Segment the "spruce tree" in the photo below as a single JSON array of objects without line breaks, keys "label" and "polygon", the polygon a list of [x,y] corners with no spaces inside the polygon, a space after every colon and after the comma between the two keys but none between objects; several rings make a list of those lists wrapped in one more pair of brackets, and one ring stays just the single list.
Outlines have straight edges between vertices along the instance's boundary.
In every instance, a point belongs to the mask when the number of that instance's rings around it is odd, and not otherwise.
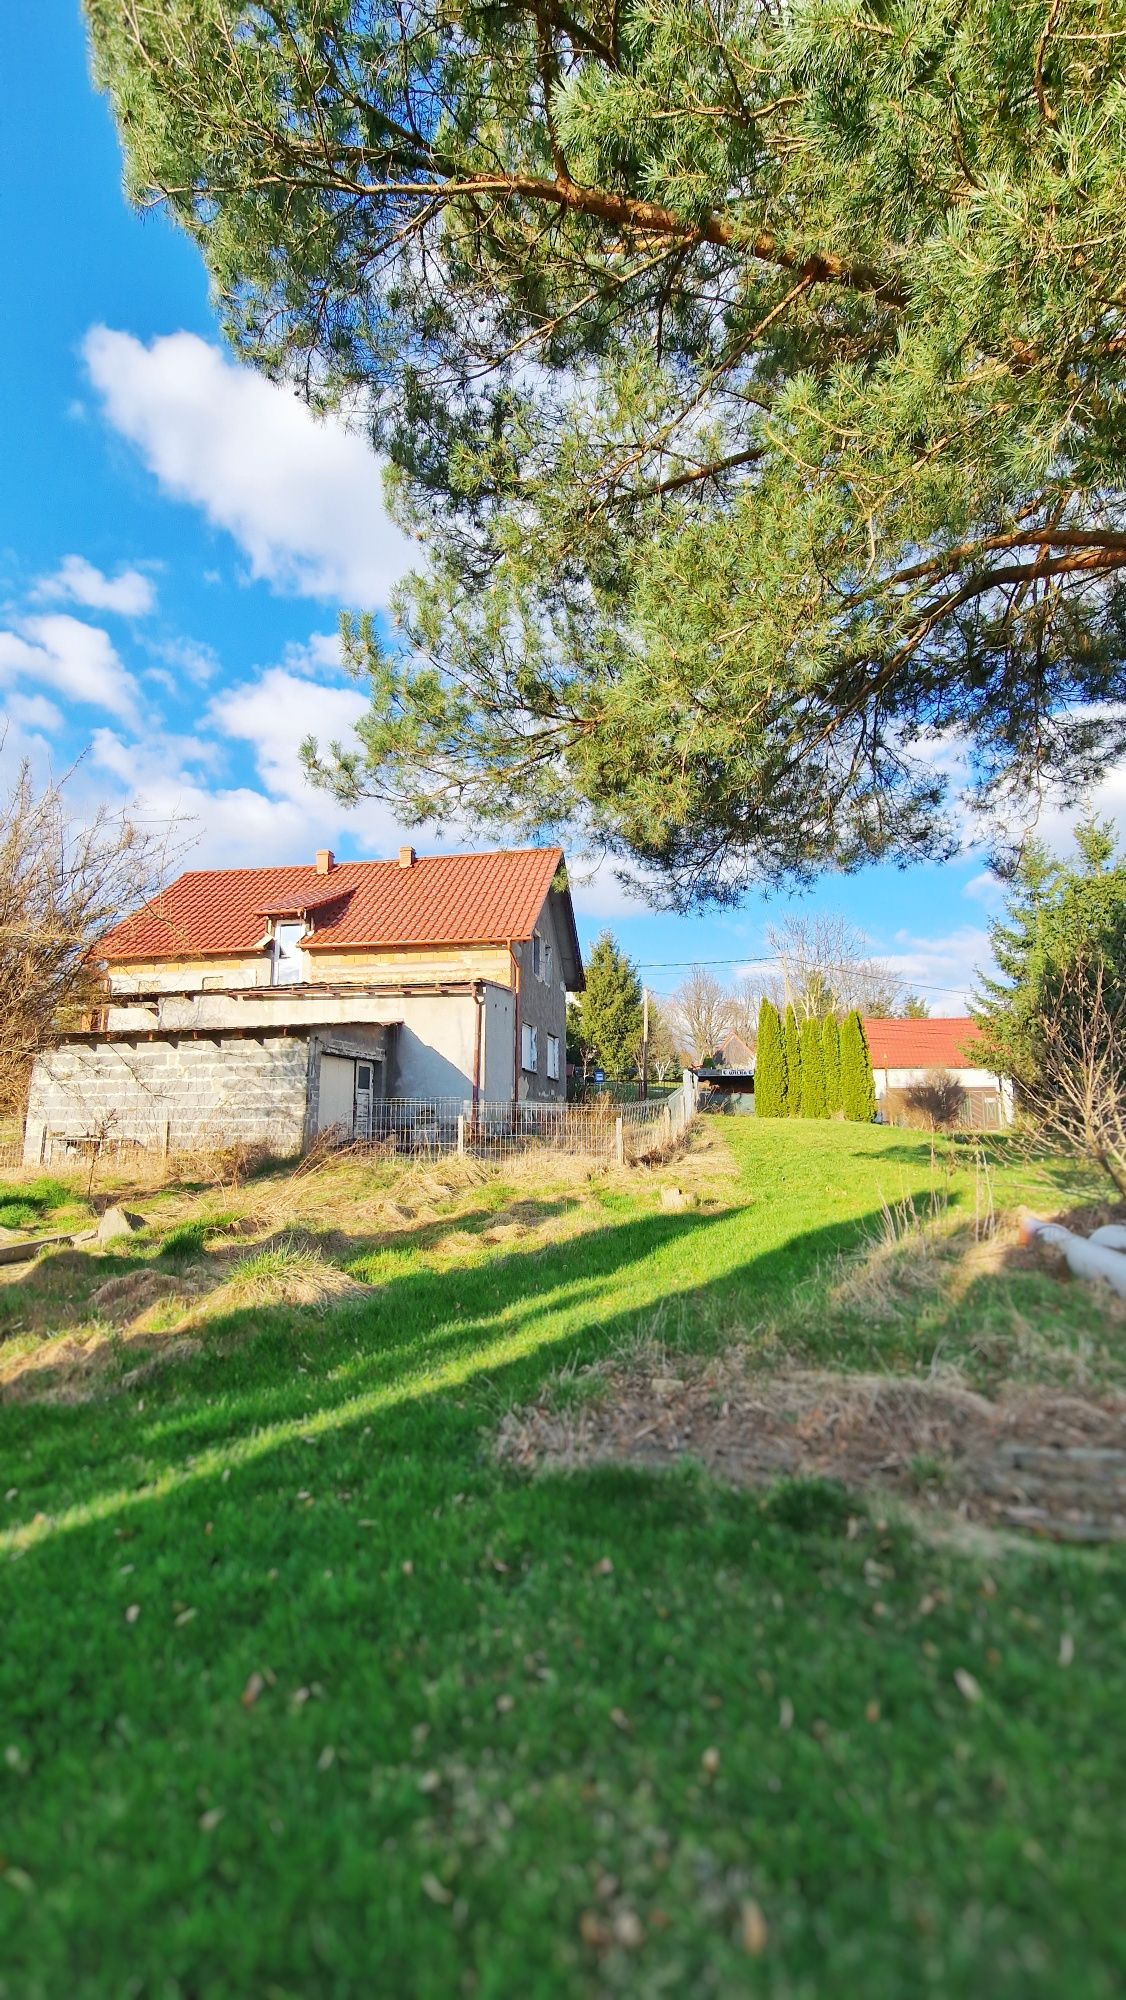
[{"label": "spruce tree", "polygon": [[834,1116],[841,1108],[841,1069],[839,1021],[834,1013],[825,1018],[822,1028],[823,1058],[825,1078],[825,1103],[827,1116]]},{"label": "spruce tree", "polygon": [[785,1114],[791,1117],[801,1116],[801,1058],[799,1029],[794,1006],[786,1005],[783,1024],[783,1040],[785,1059],[786,1081]]},{"label": "spruce tree", "polygon": [[776,1117],[784,1116],[787,1102],[785,1052],[781,1019],[776,1006],[764,996],[759,1008],[755,1076],[755,1109],[757,1117]]},{"label": "spruce tree", "polygon": [[858,1122],[872,1122],[876,1113],[875,1085],[866,1033],[860,1016],[854,1009],[845,1017],[840,1034],[842,1108],[847,1119]]},{"label": "spruce tree", "polygon": [[1052,856],[1041,844],[1029,844],[1011,883],[1006,911],[991,925],[991,940],[999,978],[981,977],[973,1012],[983,1033],[982,1058],[1023,1089],[1035,1088],[1043,1059],[1045,1022],[1059,1018],[1059,1008],[1074,1010],[1089,979],[1100,975],[1104,999],[1112,1014],[1126,1005],[1126,860],[1118,853],[1110,825],[1090,820],[1076,829],[1077,858],[1066,863]]},{"label": "spruce tree", "polygon": [[639,1058],[643,1023],[642,988],[635,966],[619,948],[610,931],[605,931],[598,938],[587,961],[585,989],[579,1004],[581,1040],[594,1053],[599,1064],[612,1079],[635,1076]]},{"label": "spruce tree", "polygon": [[826,1114],[826,1095],[822,1029],[820,1021],[814,1017],[802,1021],[800,1032],[801,1080],[800,1111],[804,1118],[823,1118]]}]

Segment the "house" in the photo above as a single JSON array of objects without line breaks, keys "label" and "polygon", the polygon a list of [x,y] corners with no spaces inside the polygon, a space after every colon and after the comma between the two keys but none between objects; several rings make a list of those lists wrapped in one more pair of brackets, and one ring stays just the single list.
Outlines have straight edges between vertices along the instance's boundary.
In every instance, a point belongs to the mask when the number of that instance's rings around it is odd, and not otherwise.
[{"label": "house", "polygon": [[714,1060],[715,1066],[742,1072],[753,1072],[755,1056],[754,1048],[743,1036],[736,1032],[731,1032],[725,1039],[716,1052]]},{"label": "house", "polygon": [[328,1129],[359,1138],[372,1133],[379,1099],[452,1100],[470,1109],[487,1101],[564,1099],[566,995],[583,987],[582,962],[562,851],[555,848],[425,857],[404,846],[395,860],[338,863],[326,848],[308,865],[187,872],[111,931],[97,947],[105,998],[81,1032],[71,1033],[37,1060],[31,1081],[24,1159],[48,1159],[53,1149],[109,1137],[169,1148],[244,1140],[294,1152]]},{"label": "house", "polygon": [[970,1016],[914,1019],[866,1018],[864,1024],[874,1074],[878,1116],[893,1123],[906,1107],[904,1094],[914,1086],[924,1085],[939,1071],[962,1085],[969,1121],[978,1126],[1009,1124],[1013,1114],[1012,1083],[975,1061],[975,1045],[981,1041],[980,1029]]}]

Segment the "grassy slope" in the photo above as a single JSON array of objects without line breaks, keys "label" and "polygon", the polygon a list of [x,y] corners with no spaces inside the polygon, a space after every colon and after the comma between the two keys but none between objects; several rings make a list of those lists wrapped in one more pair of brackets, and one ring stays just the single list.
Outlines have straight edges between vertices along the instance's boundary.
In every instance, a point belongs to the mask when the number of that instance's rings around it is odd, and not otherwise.
[{"label": "grassy slope", "polygon": [[[719,1209],[661,1213],[651,1184],[604,1194],[598,1229],[535,1251],[481,1247],[465,1261],[391,1257],[379,1293],[317,1319],[277,1309],[237,1315],[200,1359],[86,1408],[1,1408],[0,1594],[0,1996],[176,1996],[702,1994],[1096,1996],[1121,1991],[1126,1941],[1110,1883],[1123,1785],[1120,1560],[1036,1549],[985,1558],[926,1546],[869,1520],[850,1536],[832,1498],[799,1489],[765,1504],[684,1474],[658,1481],[614,1474],[524,1482],[495,1469],[488,1445],[499,1407],[534,1394],[549,1372],[641,1331],[693,1344],[784,1325],[796,1302],[807,1347],[825,1261],[901,1194],[922,1199],[934,1178],[927,1149],[900,1133],[729,1123],[729,1194]],[[749,1957],[743,1912],[749,1898],[766,1914],[767,1948]],[[984,1696],[967,1703],[954,1670],[973,1673]],[[893,1361],[927,1363],[899,1331]],[[1026,1277],[1021,1311],[1048,1310]],[[239,1698],[256,1673],[266,1684],[250,1707]]]}]

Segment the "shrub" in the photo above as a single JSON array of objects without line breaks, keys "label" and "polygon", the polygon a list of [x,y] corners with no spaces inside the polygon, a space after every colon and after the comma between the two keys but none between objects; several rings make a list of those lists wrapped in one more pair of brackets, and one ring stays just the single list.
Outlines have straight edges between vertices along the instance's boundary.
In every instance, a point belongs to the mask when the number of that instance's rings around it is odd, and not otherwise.
[{"label": "shrub", "polygon": [[961,1084],[946,1070],[936,1069],[928,1072],[924,1080],[905,1089],[903,1096],[908,1115],[912,1120],[930,1128],[947,1129],[957,1124],[963,1113],[966,1102],[966,1094]]}]

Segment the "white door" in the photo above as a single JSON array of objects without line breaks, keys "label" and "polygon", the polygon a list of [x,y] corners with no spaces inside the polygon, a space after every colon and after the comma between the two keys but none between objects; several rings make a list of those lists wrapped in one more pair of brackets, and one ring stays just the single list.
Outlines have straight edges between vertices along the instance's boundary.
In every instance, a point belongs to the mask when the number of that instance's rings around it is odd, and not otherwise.
[{"label": "white door", "polygon": [[306,928],[303,922],[290,923],[278,923],[275,928],[272,983],[280,985],[302,983],[304,976],[300,953],[297,948],[298,941],[304,934]]},{"label": "white door", "polygon": [[370,1061],[358,1060],[355,1065],[355,1089],[354,1136],[358,1139],[370,1139],[372,1135],[372,1117],[374,1066]]},{"label": "white door", "polygon": [[318,1132],[336,1128],[346,1141],[353,1137],[355,1112],[356,1062],[351,1058],[326,1053],[321,1055],[317,1122]]}]

